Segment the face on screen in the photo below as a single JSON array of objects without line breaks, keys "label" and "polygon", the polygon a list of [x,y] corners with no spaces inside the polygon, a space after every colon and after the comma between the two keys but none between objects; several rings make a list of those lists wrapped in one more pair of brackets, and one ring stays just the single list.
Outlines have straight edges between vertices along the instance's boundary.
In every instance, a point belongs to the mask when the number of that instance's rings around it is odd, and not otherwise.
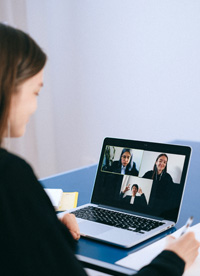
[{"label": "face on screen", "polygon": [[166,167],[168,159],[165,155],[161,155],[157,160],[156,163],[157,171],[160,173],[162,173]]},{"label": "face on screen", "polygon": [[130,152],[124,152],[121,156],[121,162],[122,166],[126,167],[129,163],[131,158],[131,156]]}]

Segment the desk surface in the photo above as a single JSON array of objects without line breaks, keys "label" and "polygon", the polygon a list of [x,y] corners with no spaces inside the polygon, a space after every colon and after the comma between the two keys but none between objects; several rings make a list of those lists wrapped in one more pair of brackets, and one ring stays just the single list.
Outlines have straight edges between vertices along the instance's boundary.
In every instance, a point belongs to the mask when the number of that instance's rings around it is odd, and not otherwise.
[{"label": "desk surface", "polygon": [[[82,261],[85,266],[116,275],[129,275],[133,274],[133,270],[128,269],[115,265],[115,262],[142,247],[166,235],[166,233],[163,233],[150,240],[132,248],[128,249],[119,248],[114,246],[105,244],[85,238],[81,238],[79,241],[76,253],[78,258]],[[198,182],[200,178],[200,143],[196,142],[180,141],[172,141],[176,144],[182,144],[191,146],[193,150],[191,160],[185,191],[180,214],[179,220],[176,226],[177,229],[184,225],[189,216],[193,215],[195,224],[200,221],[199,207],[200,185]],[[78,206],[90,202],[91,195],[96,174],[97,165],[93,165],[88,167],[60,174],[47,178],[41,180],[42,185],[46,188],[62,188],[66,192],[70,192],[79,191]]]}]

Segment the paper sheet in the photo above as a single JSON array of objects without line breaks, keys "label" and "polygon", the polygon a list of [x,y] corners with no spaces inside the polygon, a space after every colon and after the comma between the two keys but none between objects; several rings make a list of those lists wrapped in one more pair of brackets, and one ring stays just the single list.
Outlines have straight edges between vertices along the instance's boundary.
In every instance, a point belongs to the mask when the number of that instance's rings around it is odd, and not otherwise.
[{"label": "paper sheet", "polygon": [[78,192],[64,192],[62,195],[60,207],[59,205],[59,208],[57,208],[57,211],[66,211],[66,210],[75,208],[77,205],[78,196]]},{"label": "paper sheet", "polygon": [[63,190],[61,189],[52,189],[44,188],[45,193],[46,192],[49,197],[51,201],[53,206],[56,208],[58,208],[60,205],[63,192]]},{"label": "paper sheet", "polygon": [[[136,270],[139,270],[144,266],[148,264],[164,249],[166,242],[166,238],[164,238],[160,240],[136,252],[131,254],[128,256],[116,262],[116,264]],[[200,269],[200,254],[199,254],[197,258],[193,264],[184,274],[184,276],[195,276],[199,275]],[[196,238],[200,241],[200,222],[192,227],[191,226],[189,231],[194,231],[195,233]],[[172,234],[175,237],[179,237],[182,231],[182,228]]]}]

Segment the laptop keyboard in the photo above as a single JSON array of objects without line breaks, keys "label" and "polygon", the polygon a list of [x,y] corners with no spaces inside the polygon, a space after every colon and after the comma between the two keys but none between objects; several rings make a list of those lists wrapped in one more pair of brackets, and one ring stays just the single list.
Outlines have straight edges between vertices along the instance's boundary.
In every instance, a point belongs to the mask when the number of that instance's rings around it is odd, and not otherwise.
[{"label": "laptop keyboard", "polygon": [[91,206],[87,206],[87,207],[71,212],[73,214],[78,218],[86,219],[87,220],[112,226],[136,232],[143,233],[145,233],[142,231],[149,231],[158,227],[165,224],[161,222],[135,216],[104,209],[96,207]]}]

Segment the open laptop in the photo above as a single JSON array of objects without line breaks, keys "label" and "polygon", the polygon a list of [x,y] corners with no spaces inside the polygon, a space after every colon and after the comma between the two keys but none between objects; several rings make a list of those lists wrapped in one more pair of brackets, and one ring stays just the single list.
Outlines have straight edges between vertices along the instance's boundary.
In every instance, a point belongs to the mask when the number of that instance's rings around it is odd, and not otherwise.
[{"label": "open laptop", "polygon": [[191,148],[187,146],[138,141],[112,138],[105,138],[102,149],[95,182],[91,199],[91,202],[70,211],[76,215],[80,230],[82,236],[94,239],[126,248],[131,247],[174,226],[177,222],[181,206],[191,152]]}]

